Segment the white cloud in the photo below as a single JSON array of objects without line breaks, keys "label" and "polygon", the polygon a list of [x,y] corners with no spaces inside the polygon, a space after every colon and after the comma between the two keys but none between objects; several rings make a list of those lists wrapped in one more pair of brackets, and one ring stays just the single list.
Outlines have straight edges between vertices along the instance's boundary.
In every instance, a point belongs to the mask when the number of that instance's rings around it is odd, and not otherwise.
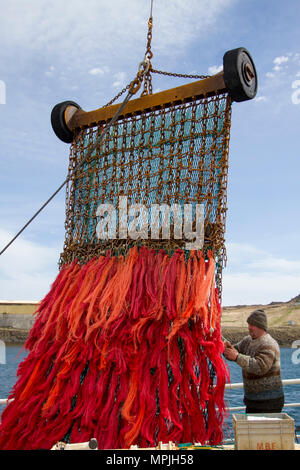
[{"label": "white cloud", "polygon": [[265,251],[258,248],[248,243],[236,243],[232,242],[227,244],[227,250],[228,256],[232,265],[240,264],[244,264],[250,260],[248,259],[255,259],[260,257],[266,254]]},{"label": "white cloud", "polygon": [[[41,244],[32,242],[20,237],[0,256],[0,299],[11,300],[41,300],[47,293],[51,285],[58,273],[58,260],[60,251],[60,247],[47,247]],[[12,234],[0,229],[0,245],[2,249],[12,238]]]},{"label": "white cloud", "polygon": [[276,72],[278,72],[282,70],[283,66],[283,64],[287,63],[289,61],[289,57],[287,56],[278,56],[280,57],[276,57],[273,62],[275,65],[273,66],[273,70]]},{"label": "white cloud", "polygon": [[274,62],[275,66],[279,66],[284,63],[288,62],[289,58],[288,56],[278,56],[280,57],[276,57],[273,62]]},{"label": "white cloud", "polygon": [[47,71],[46,69],[45,75],[49,76],[53,76],[53,75],[55,71],[55,68],[52,64],[48,69]]},{"label": "white cloud", "polygon": [[292,93],[291,99],[293,104],[298,105],[300,104],[300,80],[296,80],[292,82],[292,88],[296,90]]},{"label": "white cloud", "polygon": [[[289,106],[291,102],[296,105],[300,103],[299,95],[300,97],[300,92],[298,86],[294,86],[297,82],[296,78],[300,76],[299,66],[300,64],[299,58],[300,54],[296,52],[289,52],[283,55],[273,58],[273,68],[265,73],[266,80],[259,85],[261,96],[257,97],[254,101],[259,102],[267,101],[271,104],[273,109],[276,114],[283,112],[283,107],[288,105]],[[288,91],[291,86],[297,90],[291,93]]]},{"label": "white cloud", "polygon": [[258,96],[260,97],[256,97],[254,101],[257,102],[263,102],[267,101],[267,100],[266,96]]},{"label": "white cloud", "polygon": [[124,87],[126,78],[126,73],[124,72],[118,72],[118,73],[114,75],[114,80],[112,84],[113,87],[117,88]]},{"label": "white cloud", "polygon": [[[249,263],[248,265],[250,269],[259,270],[262,272],[274,273],[276,271],[283,273],[292,273],[295,275],[300,276],[300,260],[287,260],[283,258],[277,258],[271,255],[266,255],[266,257],[260,260],[257,260]],[[300,283],[299,288],[300,290]]]},{"label": "white cloud", "polygon": [[268,304],[273,301],[287,301],[299,294],[300,276],[295,276],[293,275],[274,273],[275,274],[258,272],[257,274],[253,273],[239,273],[233,274],[225,273],[223,276],[223,306],[243,305]]},{"label": "white cloud", "polygon": [[[16,0],[2,4],[1,9],[0,25],[1,37],[1,47],[20,48],[28,53],[36,54],[37,50],[46,54],[52,54],[56,60],[65,64],[68,62],[82,67],[84,61],[91,64],[97,56],[100,65],[105,57],[119,58],[124,62],[136,58],[131,52],[138,50],[142,55],[146,44],[147,24],[150,6],[148,1],[134,0],[117,0],[110,2],[103,0],[74,0],[68,2],[41,0]],[[154,19],[153,40],[156,50],[169,54],[176,55],[178,51],[183,51],[192,40],[206,34],[217,22],[225,10],[231,6],[237,0],[202,0],[200,6],[198,0],[190,0],[186,2],[179,0],[160,0],[154,7],[153,15]]]},{"label": "white cloud", "polygon": [[291,56],[293,59],[294,55],[290,54],[286,54],[288,55],[275,57],[275,58],[273,61],[273,67],[272,72],[267,72],[266,75],[269,78],[274,78],[276,75],[277,74],[283,70],[284,64],[288,64],[286,63],[289,62]]},{"label": "white cloud", "polygon": [[218,73],[223,70],[223,66],[222,65],[218,66],[214,65],[215,66],[212,66],[208,68],[208,72],[210,75],[214,75]]},{"label": "white cloud", "polygon": [[104,74],[109,72],[109,67],[105,66],[101,68],[99,68],[99,67],[91,69],[90,71],[89,69],[89,74],[94,75],[104,75]]},{"label": "white cloud", "polygon": [[228,261],[223,273],[223,305],[252,304],[267,304],[273,301],[286,301],[294,297],[300,293],[300,259],[289,260],[282,257],[277,257],[272,254],[258,248],[249,244],[235,243],[229,243],[227,249]]},{"label": "white cloud", "polygon": [[284,64],[289,61],[289,58],[286,56],[281,56],[279,57],[275,57],[274,61],[273,61],[275,65],[274,64],[273,70],[275,70],[275,72],[280,72],[278,71],[282,70],[282,64]]}]

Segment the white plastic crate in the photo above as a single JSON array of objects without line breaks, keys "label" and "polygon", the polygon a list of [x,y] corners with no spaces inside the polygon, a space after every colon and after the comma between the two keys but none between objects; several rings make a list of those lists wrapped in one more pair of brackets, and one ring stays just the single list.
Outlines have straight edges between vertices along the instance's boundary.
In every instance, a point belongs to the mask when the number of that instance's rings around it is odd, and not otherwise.
[{"label": "white plastic crate", "polygon": [[262,414],[232,414],[233,428],[235,436],[235,450],[295,450],[295,430],[294,419],[293,419],[285,413],[266,413]]}]

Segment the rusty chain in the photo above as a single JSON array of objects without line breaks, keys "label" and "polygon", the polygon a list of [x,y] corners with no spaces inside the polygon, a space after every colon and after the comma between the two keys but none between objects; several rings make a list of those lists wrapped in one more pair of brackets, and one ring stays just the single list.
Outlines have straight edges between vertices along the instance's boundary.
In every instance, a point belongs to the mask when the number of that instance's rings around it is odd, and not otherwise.
[{"label": "rusty chain", "polygon": [[[140,82],[143,81],[144,83],[143,90],[140,96],[152,95],[153,91],[152,82],[152,73],[168,76],[184,78],[197,79],[202,79],[209,78],[209,75],[187,74],[170,72],[153,69],[151,61],[153,57],[153,53],[151,47],[152,38],[153,22],[152,10],[153,8],[153,0],[151,2],[150,18],[149,16],[148,24],[147,41],[146,50],[143,63],[147,63],[147,70],[144,69],[143,78],[138,74],[137,78],[134,80],[135,92],[136,93],[140,87]],[[133,86],[131,82],[125,87],[111,100],[105,105],[102,107],[107,107],[111,105],[127,91]]]},{"label": "rusty chain", "polygon": [[152,78],[151,74],[152,68],[151,60],[153,56],[153,54],[151,48],[152,35],[153,23],[153,19],[151,15],[148,21],[148,23],[147,44],[145,56],[145,60],[147,60],[149,64],[149,67],[147,73],[145,73],[144,80],[144,88],[142,93],[141,96],[144,96],[149,94],[151,95],[153,91],[152,86]]},{"label": "rusty chain", "polygon": [[102,107],[105,108],[111,105],[127,91],[129,90],[131,83],[131,81],[127,86],[122,89],[115,97]]},{"label": "rusty chain", "polygon": [[158,70],[152,68],[150,72],[155,73],[163,75],[178,77],[184,78],[199,79],[203,79],[211,77],[208,75],[201,75],[187,74],[179,73],[169,72]]}]

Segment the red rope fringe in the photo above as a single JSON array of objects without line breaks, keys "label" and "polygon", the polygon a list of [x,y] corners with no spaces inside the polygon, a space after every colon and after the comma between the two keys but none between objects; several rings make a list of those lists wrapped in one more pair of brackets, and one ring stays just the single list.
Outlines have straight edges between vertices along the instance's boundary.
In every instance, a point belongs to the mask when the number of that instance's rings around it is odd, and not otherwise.
[{"label": "red rope fringe", "polygon": [[[30,352],[18,368],[18,380],[9,397],[14,399],[3,411],[0,428],[0,449],[48,449],[68,435],[70,442],[83,442],[95,436],[101,449],[127,448],[134,444],[144,447],[156,445],[158,441],[191,442],[218,444],[222,439],[222,426],[226,412],[224,400],[224,388],[229,375],[226,364],[222,359],[223,346],[220,333],[220,307],[214,278],[215,262],[211,252],[205,262],[202,252],[192,252],[187,262],[183,251],[177,250],[171,258],[163,251],[158,252],[144,247],[131,249],[126,258],[105,256],[92,260],[83,266],[75,262],[62,268],[48,294],[41,303],[36,319],[25,346]],[[215,376],[214,384],[211,369]]]}]

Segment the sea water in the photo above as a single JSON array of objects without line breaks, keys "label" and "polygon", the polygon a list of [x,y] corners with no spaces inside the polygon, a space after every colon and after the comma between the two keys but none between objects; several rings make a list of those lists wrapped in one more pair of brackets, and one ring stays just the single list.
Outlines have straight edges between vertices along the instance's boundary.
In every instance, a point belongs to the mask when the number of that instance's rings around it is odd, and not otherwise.
[{"label": "sea water", "polygon": [[[300,378],[300,350],[292,348],[280,348],[281,370],[282,379],[291,379]],[[244,406],[243,399],[244,393],[244,389],[225,390],[225,400],[228,408]],[[296,403],[300,403],[300,384],[284,386],[285,404]],[[242,382],[241,368],[236,362],[226,361],[228,365],[230,373],[230,379],[231,383],[238,383]],[[290,417],[294,419],[295,427],[300,427],[300,407],[284,407],[282,412],[287,413]],[[229,415],[225,421],[224,432],[225,436],[229,439],[233,437],[232,424],[232,413],[243,413],[243,410],[229,412]],[[298,430],[296,434],[300,434]]]},{"label": "sea water", "polygon": [[[2,351],[1,357],[0,370],[0,398],[7,398],[17,379],[17,371],[19,363],[26,357],[27,353],[21,345],[6,345],[5,350],[5,356]],[[282,379],[287,379],[300,378],[300,351],[292,348],[281,348],[281,369]],[[243,401],[243,389],[225,390],[225,400],[228,407],[244,406]],[[285,403],[300,403],[300,384],[296,385],[284,386]],[[225,361],[228,365],[232,383],[242,382],[241,368],[235,362]],[[296,426],[300,426],[300,407],[287,407],[282,410],[294,419]],[[232,438],[231,422],[232,424],[232,412],[229,412],[229,415],[225,421],[224,430],[225,437]],[[0,405],[0,414],[5,407]],[[237,411],[236,413],[243,413],[243,411]]]}]

